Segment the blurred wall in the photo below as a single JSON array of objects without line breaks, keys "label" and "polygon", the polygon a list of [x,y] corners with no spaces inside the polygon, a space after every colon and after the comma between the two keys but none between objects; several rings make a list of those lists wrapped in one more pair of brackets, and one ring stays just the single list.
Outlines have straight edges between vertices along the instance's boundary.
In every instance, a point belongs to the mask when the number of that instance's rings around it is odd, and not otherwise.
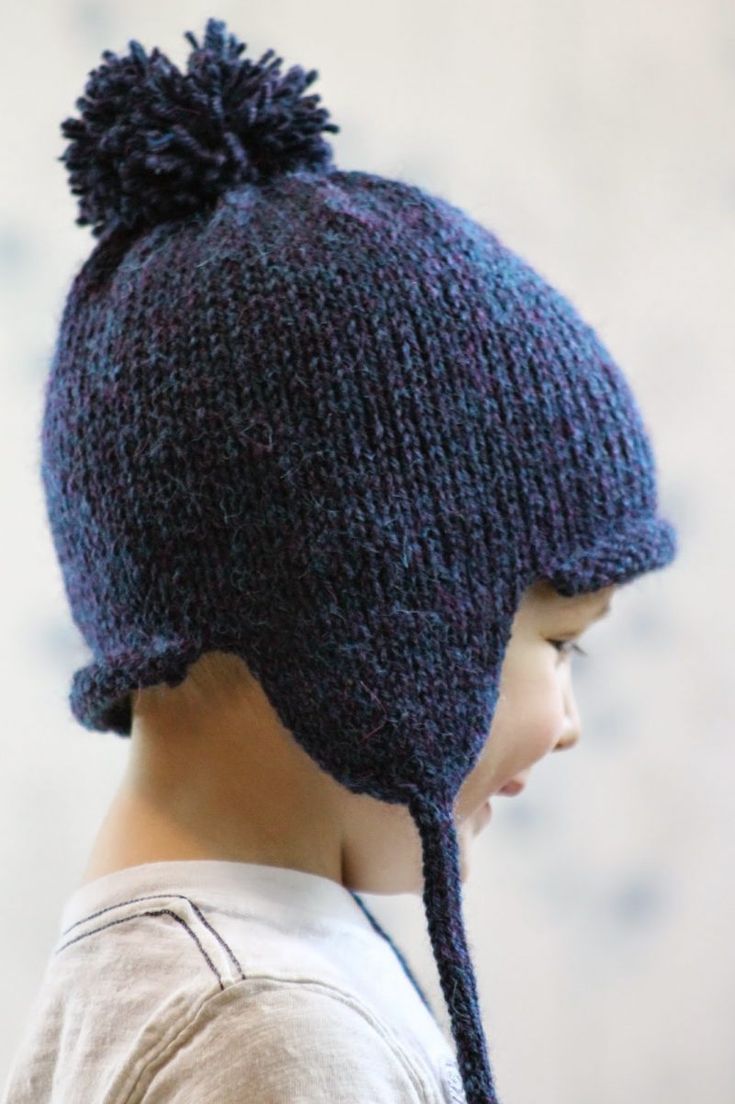
[{"label": "blurred wall", "polygon": [[[735,1093],[734,847],[733,634],[733,340],[735,9],[721,0],[619,0],[614,6],[597,1],[375,0],[363,7],[330,0],[255,0],[241,4],[38,1],[9,8],[2,47],[3,161],[0,236],[3,490],[2,665],[4,719],[0,784],[1,922],[0,1079],[4,1077],[56,935],[61,905],[81,874],[91,842],[123,768],[128,745],[114,734],[88,733],[73,721],[66,701],[72,674],[89,656],[68,614],[44,514],[38,466],[42,390],[69,281],[92,247],[91,231],[75,226],[76,202],[68,191],[59,128],[105,48],[125,53],[130,37],[160,48],[181,65],[188,51],[184,30],[200,33],[209,14],[225,19],[253,56],[272,46],[286,62],[320,70],[314,88],[342,131],[331,137],[339,165],[404,178],[442,195],[482,220],[574,301],[627,373],[651,430],[660,470],[661,510],[679,529],[681,552],[675,565],[617,595],[613,616],[585,636],[590,657],[573,659],[585,734],[574,755],[545,759],[520,800],[496,799],[493,821],[474,842],[466,912],[495,1074],[502,1099],[509,1102],[729,1104]],[[366,897],[395,935],[448,1025],[418,898]]]}]

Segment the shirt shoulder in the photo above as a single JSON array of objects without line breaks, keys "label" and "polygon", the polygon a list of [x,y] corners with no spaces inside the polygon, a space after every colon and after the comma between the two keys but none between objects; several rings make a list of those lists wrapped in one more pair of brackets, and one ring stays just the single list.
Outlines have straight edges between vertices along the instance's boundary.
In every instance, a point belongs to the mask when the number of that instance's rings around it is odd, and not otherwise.
[{"label": "shirt shoulder", "polygon": [[216,1097],[218,1104],[287,1104],[439,1104],[446,1098],[437,1095],[420,1064],[401,1044],[399,1039],[355,997],[321,982],[261,978],[245,980],[210,998],[176,1039],[176,1049],[160,1056],[148,1068],[142,1080],[147,1085],[140,1104],[203,1104]]}]

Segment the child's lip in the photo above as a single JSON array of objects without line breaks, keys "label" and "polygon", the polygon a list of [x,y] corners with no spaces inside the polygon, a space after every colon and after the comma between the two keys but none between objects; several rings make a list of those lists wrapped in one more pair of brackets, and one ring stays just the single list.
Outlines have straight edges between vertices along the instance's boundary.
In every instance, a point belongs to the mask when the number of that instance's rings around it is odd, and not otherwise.
[{"label": "child's lip", "polygon": [[485,799],[482,805],[478,806],[478,809],[485,809],[485,806],[489,805],[491,798],[497,794],[501,794],[509,796],[515,796],[521,792],[525,787],[528,775],[528,771],[524,771],[514,776],[500,788],[488,794]]},{"label": "child's lip", "polygon": [[515,796],[521,792],[525,787],[528,775],[528,772],[523,772],[518,774],[506,782],[497,792],[503,794],[510,796]]}]

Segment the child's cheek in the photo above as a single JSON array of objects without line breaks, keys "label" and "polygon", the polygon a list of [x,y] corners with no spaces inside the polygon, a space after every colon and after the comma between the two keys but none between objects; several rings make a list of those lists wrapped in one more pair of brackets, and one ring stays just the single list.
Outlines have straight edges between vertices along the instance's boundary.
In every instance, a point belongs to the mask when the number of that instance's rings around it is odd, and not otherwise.
[{"label": "child's cheek", "polygon": [[521,734],[519,753],[520,762],[518,770],[529,767],[551,752],[558,741],[564,729],[565,717],[563,694],[559,687],[554,685],[536,701],[534,710],[528,718]]}]

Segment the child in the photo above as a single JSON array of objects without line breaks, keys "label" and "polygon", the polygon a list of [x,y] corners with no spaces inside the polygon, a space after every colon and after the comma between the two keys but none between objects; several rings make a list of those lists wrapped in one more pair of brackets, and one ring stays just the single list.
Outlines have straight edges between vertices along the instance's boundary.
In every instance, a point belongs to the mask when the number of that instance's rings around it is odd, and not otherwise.
[{"label": "child", "polygon": [[[495,1102],[497,1097],[462,915],[471,841],[490,818],[489,795],[519,793],[534,762],[580,737],[568,655],[620,586],[673,561],[676,531],[658,512],[654,457],[644,423],[623,373],[572,304],[493,234],[446,201],[405,182],[335,168],[321,132],[339,130],[305,90],[317,74],[295,67],[282,77],[270,50],[255,64],[221,21],[209,19],[201,47],[192,34],[186,74],[133,40],[124,58],[107,51],[62,131],[71,142],[63,157],[97,246],[72,283],[48,382],[42,432],[42,474],[51,529],[74,620],[92,649],[93,661],[74,675],[69,704],[80,724],[130,738],[128,767],[77,887],[64,906],[60,933],[7,1087],[4,1104],[75,1100],[154,1104]],[[407,963],[360,899],[359,892],[421,894],[452,1031],[451,1047]]]}]

